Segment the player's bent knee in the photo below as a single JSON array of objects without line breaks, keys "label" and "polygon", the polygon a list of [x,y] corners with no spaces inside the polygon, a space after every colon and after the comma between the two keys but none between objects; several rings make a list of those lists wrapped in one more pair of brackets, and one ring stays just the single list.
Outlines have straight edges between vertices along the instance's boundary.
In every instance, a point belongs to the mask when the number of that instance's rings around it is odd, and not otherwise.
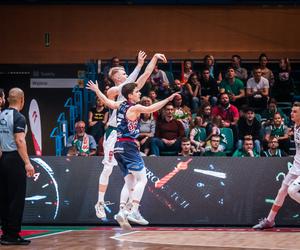
[{"label": "player's bent knee", "polygon": [[294,181],[288,188],[288,193],[291,198],[297,197],[299,196],[300,186],[300,179],[298,179]]},{"label": "player's bent knee", "polygon": [[113,166],[109,165],[105,165],[102,172],[100,176],[100,183],[104,183],[107,184],[108,182],[108,180],[112,172]]}]

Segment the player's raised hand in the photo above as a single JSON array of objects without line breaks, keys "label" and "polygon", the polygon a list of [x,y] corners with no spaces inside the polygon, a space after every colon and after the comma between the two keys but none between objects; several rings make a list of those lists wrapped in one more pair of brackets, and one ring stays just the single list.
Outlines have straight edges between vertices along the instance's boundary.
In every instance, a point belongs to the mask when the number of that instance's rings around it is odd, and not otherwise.
[{"label": "player's raised hand", "polygon": [[97,79],[95,84],[93,81],[89,80],[86,86],[86,88],[94,92],[97,92],[95,91],[99,90]]},{"label": "player's raised hand", "polygon": [[174,93],[170,96],[168,98],[169,101],[172,101],[176,96],[180,96],[180,93],[179,95],[180,92],[176,92]]},{"label": "player's raised hand", "polygon": [[139,51],[138,56],[138,64],[141,68],[142,67],[147,56],[145,52],[143,51]]},{"label": "player's raised hand", "polygon": [[167,63],[167,60],[164,54],[156,53],[155,55],[157,59],[159,59],[163,61],[163,63]]}]

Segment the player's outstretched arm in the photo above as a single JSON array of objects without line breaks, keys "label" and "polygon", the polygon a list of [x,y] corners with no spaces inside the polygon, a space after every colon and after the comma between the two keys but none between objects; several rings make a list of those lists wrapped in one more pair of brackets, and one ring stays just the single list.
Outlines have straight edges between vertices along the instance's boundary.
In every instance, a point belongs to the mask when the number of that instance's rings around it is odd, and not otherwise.
[{"label": "player's outstretched arm", "polygon": [[137,57],[138,61],[137,65],[134,70],[128,77],[125,83],[126,84],[133,82],[135,82],[139,74],[141,69],[144,64],[145,60],[147,56],[145,52],[143,51],[139,51],[138,55]]},{"label": "player's outstretched arm", "polygon": [[107,97],[112,100],[115,100],[116,96],[120,95],[120,89],[122,89],[122,87],[129,83],[135,82],[139,74],[142,67],[147,56],[145,52],[143,51],[139,51],[138,56],[138,61],[137,65],[134,70],[128,77],[126,81],[118,86],[115,86],[108,89],[107,93]]},{"label": "player's outstretched arm", "polygon": [[127,112],[127,118],[131,120],[135,120],[141,113],[151,113],[156,111],[162,108],[169,102],[173,100],[175,96],[180,95],[177,93],[175,93],[173,94],[167,98],[150,106],[144,106],[139,104],[134,106],[130,107]]},{"label": "player's outstretched arm", "polygon": [[145,83],[150,76],[153,71],[158,60],[162,60],[164,62],[162,63],[167,63],[167,60],[164,54],[156,53],[152,58],[148,65],[147,66],[144,73],[140,76],[136,82],[137,83],[137,87],[138,89],[142,89]]},{"label": "player's outstretched arm", "polygon": [[116,102],[107,98],[99,89],[98,84],[98,82],[94,83],[94,82],[90,80],[86,86],[86,88],[94,92],[97,96],[99,98],[104,102],[106,106],[112,109],[118,109],[119,106],[121,102]]}]

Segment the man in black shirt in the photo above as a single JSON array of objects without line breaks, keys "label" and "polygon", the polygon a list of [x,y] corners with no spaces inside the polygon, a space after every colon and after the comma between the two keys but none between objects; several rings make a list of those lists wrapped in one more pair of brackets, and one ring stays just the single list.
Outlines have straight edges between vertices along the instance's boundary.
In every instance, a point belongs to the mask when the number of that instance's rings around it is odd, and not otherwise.
[{"label": "man in black shirt", "polygon": [[25,139],[26,127],[26,121],[24,116],[19,111],[23,109],[24,103],[24,92],[18,88],[14,88],[9,91],[8,101],[9,103],[9,108],[2,111],[0,115],[0,150],[2,151],[2,155],[0,159],[0,215],[2,226],[2,234],[0,243],[3,245],[27,245],[31,242],[20,237],[21,225],[25,201],[26,187],[26,173],[28,177],[32,177],[35,172],[29,158]]}]

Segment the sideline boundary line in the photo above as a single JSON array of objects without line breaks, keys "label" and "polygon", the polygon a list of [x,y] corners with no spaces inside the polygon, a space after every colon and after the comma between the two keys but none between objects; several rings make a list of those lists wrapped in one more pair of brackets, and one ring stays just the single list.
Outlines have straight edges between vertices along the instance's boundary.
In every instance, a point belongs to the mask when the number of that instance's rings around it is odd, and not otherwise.
[{"label": "sideline boundary line", "polygon": [[75,230],[67,230],[65,231],[58,232],[46,234],[45,235],[35,236],[27,238],[27,239],[31,239],[29,240],[34,239],[35,239],[51,236],[61,234],[71,232]]}]

